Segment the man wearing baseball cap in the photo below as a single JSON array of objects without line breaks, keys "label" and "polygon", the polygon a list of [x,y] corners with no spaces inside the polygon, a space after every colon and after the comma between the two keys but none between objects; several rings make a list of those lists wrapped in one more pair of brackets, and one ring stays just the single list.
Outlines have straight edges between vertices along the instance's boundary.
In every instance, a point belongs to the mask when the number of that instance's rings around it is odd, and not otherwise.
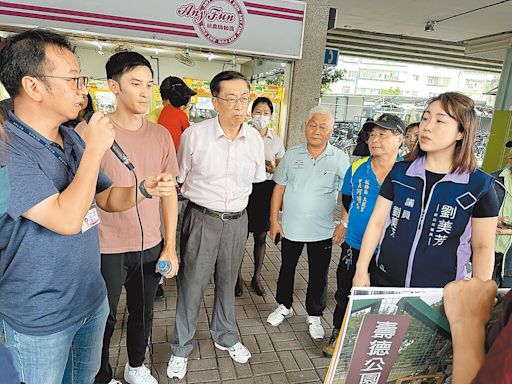
[{"label": "man wearing baseball cap", "polygon": [[369,133],[372,131],[375,126],[388,130],[394,131],[403,135],[405,131],[405,125],[403,121],[397,116],[393,114],[385,113],[373,121],[368,121],[363,125],[362,129]]},{"label": "man wearing baseball cap", "polygon": [[171,76],[164,79],[160,87],[160,91],[164,106],[158,119],[158,123],[168,129],[172,137],[176,152],[178,151],[181,135],[185,129],[189,127],[190,125],[187,115],[184,111],[192,96],[196,95],[197,93],[187,86],[183,80],[177,77]]},{"label": "man wearing baseball cap", "polygon": [[341,244],[342,251],[337,271],[337,289],[335,297],[337,303],[333,317],[333,330],[330,340],[325,343],[323,347],[324,356],[331,356],[341,327],[351,288],[363,236],[378,196],[382,183],[396,161],[403,160],[398,154],[399,149],[402,144],[405,125],[398,116],[391,114],[384,114],[373,121],[368,121],[363,125],[361,132],[367,135],[367,144],[371,155],[358,160],[347,170],[341,191],[343,205],[341,221],[334,232],[333,241],[337,244]]}]

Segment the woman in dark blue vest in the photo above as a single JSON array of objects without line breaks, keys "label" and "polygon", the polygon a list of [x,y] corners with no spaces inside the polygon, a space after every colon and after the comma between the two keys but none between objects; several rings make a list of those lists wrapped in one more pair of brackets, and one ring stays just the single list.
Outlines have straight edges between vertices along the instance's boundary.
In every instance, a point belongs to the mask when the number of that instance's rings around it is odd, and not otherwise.
[{"label": "woman in dark blue vest", "polygon": [[[354,279],[354,286],[382,286],[405,287],[442,287],[451,281],[474,276],[484,280],[490,279],[493,272],[495,231],[499,207],[491,176],[478,169],[474,151],[474,143],[477,121],[473,101],[462,93],[448,92],[435,97],[428,103],[421,120],[419,130],[419,144],[410,155],[408,161],[397,163],[388,175],[381,188],[379,196],[364,236]],[[380,240],[380,251],[372,261],[372,256]]]}]

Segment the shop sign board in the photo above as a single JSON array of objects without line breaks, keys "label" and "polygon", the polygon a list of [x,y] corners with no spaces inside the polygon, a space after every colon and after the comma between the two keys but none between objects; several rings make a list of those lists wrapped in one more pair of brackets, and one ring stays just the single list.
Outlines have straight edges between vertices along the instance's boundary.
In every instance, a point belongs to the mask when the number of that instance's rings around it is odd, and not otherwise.
[{"label": "shop sign board", "polygon": [[306,5],[304,1],[288,0],[176,0],[169,1],[157,0],[149,2],[118,0],[89,0],[80,2],[65,0],[17,0],[13,1],[0,1],[0,24],[12,26],[52,28],[89,34],[95,36],[109,36],[154,41],[170,42],[184,46],[226,50],[230,52],[296,59],[301,58]]}]

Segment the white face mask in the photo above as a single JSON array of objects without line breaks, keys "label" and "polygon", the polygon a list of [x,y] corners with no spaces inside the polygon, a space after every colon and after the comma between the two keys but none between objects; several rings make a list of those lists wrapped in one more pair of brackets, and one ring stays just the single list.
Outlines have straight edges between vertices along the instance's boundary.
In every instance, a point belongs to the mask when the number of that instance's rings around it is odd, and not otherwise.
[{"label": "white face mask", "polygon": [[265,130],[268,126],[269,125],[271,120],[270,116],[259,115],[255,115],[257,116],[254,116],[251,123],[256,129],[261,130]]}]

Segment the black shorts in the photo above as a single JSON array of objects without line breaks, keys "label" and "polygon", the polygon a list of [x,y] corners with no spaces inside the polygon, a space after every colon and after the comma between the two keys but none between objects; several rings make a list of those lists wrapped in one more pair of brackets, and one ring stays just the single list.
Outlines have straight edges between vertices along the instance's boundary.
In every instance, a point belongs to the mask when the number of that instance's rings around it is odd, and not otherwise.
[{"label": "black shorts", "polygon": [[250,196],[247,208],[248,218],[248,226],[249,232],[258,233],[268,231],[270,227],[270,206],[271,198],[275,182],[272,180],[267,180],[260,183],[253,183],[253,190]]}]

